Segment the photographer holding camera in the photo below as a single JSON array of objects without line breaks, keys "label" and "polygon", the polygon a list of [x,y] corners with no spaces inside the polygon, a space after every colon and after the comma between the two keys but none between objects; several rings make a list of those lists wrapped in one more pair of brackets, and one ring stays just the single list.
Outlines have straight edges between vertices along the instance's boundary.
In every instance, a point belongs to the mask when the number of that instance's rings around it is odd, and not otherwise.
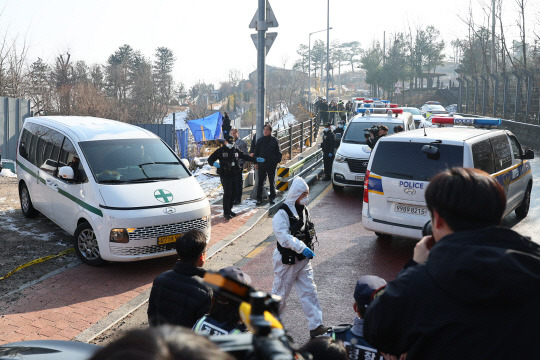
[{"label": "photographer holding camera", "polygon": [[364,333],[366,340],[382,352],[392,354],[392,359],[407,352],[407,359],[521,359],[533,357],[540,352],[537,329],[540,320],[538,285],[540,281],[540,245],[510,229],[499,226],[506,206],[505,192],[497,179],[478,169],[455,167],[441,172],[432,178],[425,192],[427,208],[431,216],[432,235],[424,236],[415,246],[413,259],[394,281],[389,282],[384,292],[373,300],[366,311]]},{"label": "photographer holding camera", "polygon": [[368,134],[365,134],[366,140],[367,145],[372,149],[374,148],[378,140],[382,137],[388,135],[388,127],[384,125],[374,125],[374,126],[368,129],[363,130],[368,132]]}]

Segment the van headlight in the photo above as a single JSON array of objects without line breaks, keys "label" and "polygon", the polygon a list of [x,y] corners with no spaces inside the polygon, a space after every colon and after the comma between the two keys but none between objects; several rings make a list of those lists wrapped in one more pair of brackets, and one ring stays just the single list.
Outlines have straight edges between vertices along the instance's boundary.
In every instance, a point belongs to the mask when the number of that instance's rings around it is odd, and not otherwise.
[{"label": "van headlight", "polygon": [[119,243],[128,243],[129,241],[129,236],[128,231],[129,230],[125,229],[115,228],[117,229],[111,229],[110,234],[110,242]]},{"label": "van headlight", "polygon": [[346,157],[342,155],[338,154],[336,154],[335,161],[339,163],[342,163],[346,161]]}]

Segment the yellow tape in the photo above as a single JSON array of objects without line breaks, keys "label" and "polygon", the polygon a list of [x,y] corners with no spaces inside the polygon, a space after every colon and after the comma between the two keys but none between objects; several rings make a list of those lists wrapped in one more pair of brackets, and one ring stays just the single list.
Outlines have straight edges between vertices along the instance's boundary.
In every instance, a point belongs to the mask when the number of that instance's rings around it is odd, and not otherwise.
[{"label": "yellow tape", "polygon": [[4,280],[10,276],[14,273],[26,267],[36,264],[41,263],[54,258],[69,254],[75,251],[74,247],[69,249],[65,250],[55,255],[51,255],[33,260],[25,264],[19,266],[2,277],[0,277],[0,280]]}]

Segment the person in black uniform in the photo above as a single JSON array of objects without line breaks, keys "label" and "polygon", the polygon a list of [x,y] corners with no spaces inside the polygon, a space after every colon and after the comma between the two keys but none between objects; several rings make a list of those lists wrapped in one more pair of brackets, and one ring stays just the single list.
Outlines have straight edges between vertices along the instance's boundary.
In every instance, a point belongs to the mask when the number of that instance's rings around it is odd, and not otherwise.
[{"label": "person in black uniform", "polygon": [[368,146],[372,149],[374,148],[379,139],[383,137],[388,135],[388,127],[384,125],[379,125],[378,127],[379,129],[377,135],[375,135],[371,132],[369,132],[369,134],[366,138],[366,142]]},{"label": "person in black uniform", "polygon": [[335,143],[335,138],[333,133],[330,128],[330,123],[326,123],[323,133],[323,138],[321,146],[323,153],[323,157],[324,169],[325,175],[323,179],[325,181],[331,180],[332,165],[333,161],[334,150],[336,146]]},{"label": "person in black uniform", "polygon": [[265,163],[256,165],[258,172],[257,195],[257,205],[262,205],[262,196],[263,186],[268,175],[268,177],[270,188],[270,193],[269,198],[270,204],[274,204],[274,200],[276,196],[275,186],[274,182],[277,165],[282,159],[282,154],[279,148],[279,144],[277,139],[271,135],[272,131],[272,128],[270,124],[266,124],[263,129],[263,134],[264,136],[256,141],[254,152],[254,157],[263,157],[266,161]]},{"label": "person in black uniform", "polygon": [[251,157],[233,146],[233,140],[231,137],[227,137],[223,142],[223,146],[219,148],[210,155],[208,159],[208,163],[216,167],[223,187],[223,204],[224,218],[228,220],[237,215],[231,210],[237,189],[235,182],[237,179],[237,175],[241,170],[239,164],[239,159],[255,162],[262,163],[266,160],[261,157]]},{"label": "person in black uniform", "polygon": [[223,138],[226,139],[229,135],[230,137],[231,125],[231,121],[229,117],[228,112],[224,112],[224,114],[222,122],[222,128]]}]

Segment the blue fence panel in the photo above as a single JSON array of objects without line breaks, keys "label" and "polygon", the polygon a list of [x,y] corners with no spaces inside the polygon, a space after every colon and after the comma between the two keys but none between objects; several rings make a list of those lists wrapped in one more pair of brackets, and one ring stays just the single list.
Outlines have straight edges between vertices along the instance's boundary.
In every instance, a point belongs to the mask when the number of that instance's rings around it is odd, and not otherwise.
[{"label": "blue fence panel", "polygon": [[175,149],[174,143],[174,139],[173,124],[135,124],[138,126],[152,132],[158,136],[164,141],[173,149]]},{"label": "blue fence panel", "polygon": [[0,149],[2,156],[2,160],[11,160],[15,162],[17,142],[25,119],[31,116],[30,105],[30,101],[26,99],[0,97]]}]

